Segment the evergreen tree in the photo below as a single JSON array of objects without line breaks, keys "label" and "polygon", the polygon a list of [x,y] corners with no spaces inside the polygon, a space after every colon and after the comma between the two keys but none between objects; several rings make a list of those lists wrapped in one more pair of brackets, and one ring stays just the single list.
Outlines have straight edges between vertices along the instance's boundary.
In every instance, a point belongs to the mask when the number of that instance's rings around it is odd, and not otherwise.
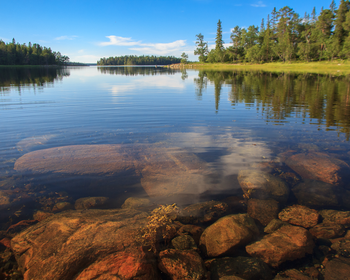
[{"label": "evergreen tree", "polygon": [[196,35],[197,39],[196,43],[197,47],[195,51],[194,52],[195,55],[199,55],[199,61],[202,62],[206,62],[208,53],[208,45],[205,41],[204,43],[204,36],[200,33]]},{"label": "evergreen tree", "polygon": [[220,18],[217,24],[217,28],[216,41],[215,40],[216,44],[216,45],[215,49],[218,50],[223,51],[224,49],[224,42],[222,38],[222,28]]}]

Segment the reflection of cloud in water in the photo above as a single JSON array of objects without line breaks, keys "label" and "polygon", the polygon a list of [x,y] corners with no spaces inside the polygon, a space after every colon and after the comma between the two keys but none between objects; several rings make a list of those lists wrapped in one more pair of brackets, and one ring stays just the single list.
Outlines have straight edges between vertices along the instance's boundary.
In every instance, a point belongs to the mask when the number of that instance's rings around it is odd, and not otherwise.
[{"label": "reflection of cloud in water", "polygon": [[170,135],[171,140],[168,140],[175,145],[185,148],[189,148],[193,153],[204,153],[219,149],[224,150],[224,154],[218,156],[216,160],[209,165],[217,170],[224,176],[238,174],[239,170],[251,168],[257,163],[268,161],[271,157],[272,151],[270,150],[265,142],[253,139],[251,131],[247,130],[242,130],[232,131],[232,127],[221,134],[213,134],[213,132],[205,128],[195,128],[194,132],[186,133],[175,133]]}]

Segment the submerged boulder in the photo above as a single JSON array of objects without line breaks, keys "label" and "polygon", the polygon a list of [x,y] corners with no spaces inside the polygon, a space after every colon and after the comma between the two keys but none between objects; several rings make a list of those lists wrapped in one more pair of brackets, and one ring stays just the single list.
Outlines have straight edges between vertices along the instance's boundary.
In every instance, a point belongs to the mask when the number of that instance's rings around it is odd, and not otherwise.
[{"label": "submerged boulder", "polygon": [[285,222],[287,222],[291,224],[301,226],[305,228],[308,228],[316,226],[318,224],[320,216],[318,212],[316,210],[308,208],[308,207],[300,205],[295,205],[284,208],[278,215],[279,219],[280,219]]},{"label": "submerged boulder", "polygon": [[262,259],[266,263],[274,267],[277,267],[284,262],[288,260],[295,260],[303,257],[307,254],[311,254],[315,245],[314,244],[312,236],[306,229],[297,226],[287,225],[289,226],[284,226],[270,234],[267,235],[261,240],[246,246],[246,250],[248,254],[254,257]]},{"label": "submerged boulder", "polygon": [[279,203],[275,200],[272,199],[266,200],[250,199],[248,202],[248,212],[249,216],[259,221],[264,226],[268,225],[270,221],[276,218],[277,218],[279,210]]},{"label": "submerged boulder", "polygon": [[50,279],[54,280],[75,279],[119,279],[158,279],[157,265],[153,253],[142,247],[139,242],[141,229],[148,225],[147,214],[133,209],[113,210],[105,210],[90,209],[63,212],[50,217],[35,225],[28,228],[17,235],[11,241],[11,246],[25,280],[34,279]]},{"label": "submerged boulder", "polygon": [[252,241],[256,238],[259,233],[259,231],[253,219],[247,214],[234,214],[223,217],[210,226],[206,228],[200,238],[200,248],[207,256],[211,257],[215,257],[229,254],[233,252],[240,247],[245,245]]},{"label": "submerged boulder", "polygon": [[315,152],[310,152],[308,153],[302,153],[291,156],[287,159],[285,163],[292,169],[297,173],[304,179],[308,179],[312,180],[321,181],[331,184],[338,185],[346,181],[350,176],[350,168],[348,164],[341,160],[333,157],[325,153]]},{"label": "submerged boulder", "polygon": [[157,145],[127,145],[106,144],[102,145],[80,145],[66,146],[40,150],[28,153],[19,158],[15,163],[14,169],[21,172],[28,172],[41,174],[48,173],[60,174],[87,175],[124,176],[127,178],[134,176],[138,178],[141,177],[141,185],[149,196],[166,196],[178,194],[198,194],[207,190],[208,186],[205,177],[208,173],[207,164],[191,153],[175,148],[168,148]]},{"label": "submerged boulder", "polygon": [[254,170],[241,170],[238,174],[238,180],[241,187],[246,197],[250,198],[263,199],[273,199],[281,203],[285,203],[288,199],[289,193],[289,189],[287,185],[283,180],[268,173],[260,171]]}]

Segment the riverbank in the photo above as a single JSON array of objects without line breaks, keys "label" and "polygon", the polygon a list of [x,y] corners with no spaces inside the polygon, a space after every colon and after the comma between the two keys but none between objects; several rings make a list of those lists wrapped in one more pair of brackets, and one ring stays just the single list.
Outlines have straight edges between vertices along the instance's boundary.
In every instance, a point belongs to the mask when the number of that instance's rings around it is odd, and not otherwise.
[{"label": "riverbank", "polygon": [[350,75],[350,61],[339,61],[327,62],[323,61],[321,62],[297,62],[289,63],[275,62],[271,63],[259,64],[240,63],[236,64],[218,63],[199,63],[177,64],[169,65],[168,68],[185,68],[196,69],[229,70],[258,70],[272,72],[303,72],[307,73],[328,74],[339,76]]}]

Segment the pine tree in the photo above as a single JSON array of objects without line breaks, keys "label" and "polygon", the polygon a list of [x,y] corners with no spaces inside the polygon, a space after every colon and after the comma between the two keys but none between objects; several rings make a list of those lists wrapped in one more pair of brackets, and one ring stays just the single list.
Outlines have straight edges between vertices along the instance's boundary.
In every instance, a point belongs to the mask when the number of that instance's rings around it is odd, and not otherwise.
[{"label": "pine tree", "polygon": [[196,35],[197,39],[196,43],[197,47],[195,51],[194,52],[195,55],[199,55],[199,61],[201,62],[205,62],[207,58],[208,52],[208,45],[205,41],[204,43],[204,36],[200,33]]},{"label": "pine tree", "polygon": [[222,38],[222,28],[220,18],[217,24],[217,28],[216,41],[216,48],[214,49],[222,51],[224,50],[224,42]]}]

